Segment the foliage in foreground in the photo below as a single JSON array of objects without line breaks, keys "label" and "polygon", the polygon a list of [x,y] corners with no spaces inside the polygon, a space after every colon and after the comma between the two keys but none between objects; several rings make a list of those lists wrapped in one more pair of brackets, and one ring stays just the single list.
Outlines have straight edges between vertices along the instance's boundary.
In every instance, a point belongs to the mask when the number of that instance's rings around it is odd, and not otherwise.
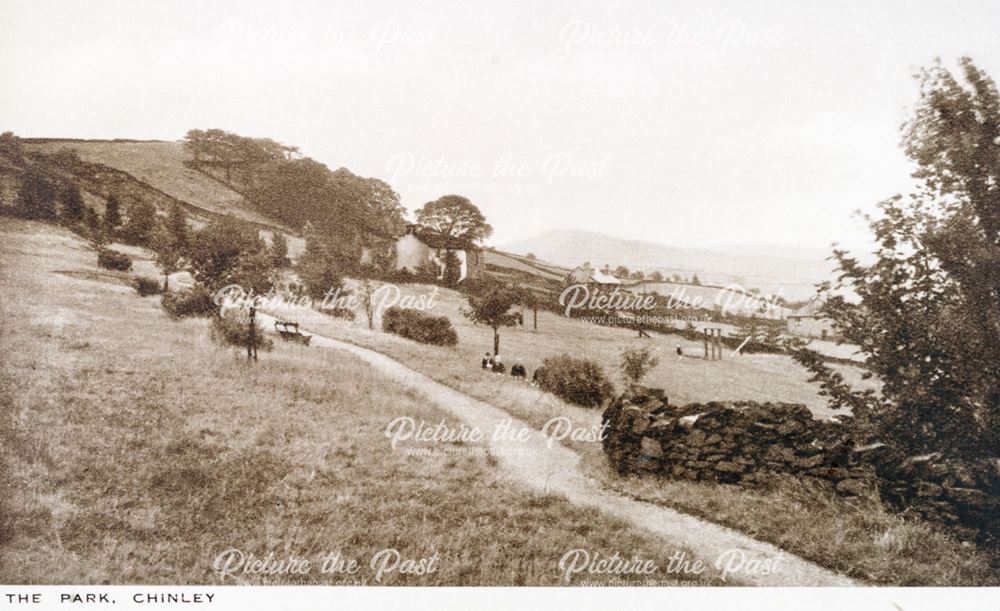
[{"label": "foliage in foreground", "polygon": [[245,349],[251,345],[252,338],[252,347],[259,350],[270,351],[274,346],[273,340],[266,335],[263,327],[260,323],[255,321],[252,335],[249,323],[230,317],[213,317],[210,336],[213,341],[224,346],[231,346]]},{"label": "foliage in foreground", "polygon": [[423,343],[444,346],[454,346],[458,340],[457,335],[448,318],[444,316],[439,317],[430,315],[418,310],[408,308],[393,307],[386,309],[382,316],[382,326],[384,331]]},{"label": "foliage in foreground", "polygon": [[198,286],[180,291],[164,293],[161,299],[162,306],[172,318],[195,317],[202,317],[212,315],[218,308],[213,302],[212,295],[205,288]]},{"label": "foliage in foreground", "polygon": [[111,249],[102,249],[98,255],[98,265],[103,268],[118,271],[129,271],[132,267],[132,263],[131,259],[127,254]]},{"label": "foliage in foreground", "polygon": [[[867,217],[876,243],[874,263],[867,264],[839,249],[832,254],[840,270],[839,281],[820,287],[825,303],[823,310],[847,342],[858,345],[866,356],[866,365],[881,382],[881,392],[854,390],[810,352],[801,349],[796,358],[810,369],[835,408],[851,408],[861,431],[868,438],[889,441],[910,455],[941,451],[953,456],[978,457],[995,455],[1000,442],[1000,96],[993,81],[967,58],[962,61],[963,83],[939,63],[920,72],[921,98],[913,116],[903,128],[903,148],[919,168],[914,176],[923,182],[915,193],[891,198],[879,204],[880,217]],[[856,304],[843,294],[857,295]]]},{"label": "foliage in foreground", "polygon": [[554,357],[546,358],[536,373],[535,381],[542,389],[552,393],[564,400],[585,407],[600,407],[613,397],[614,388],[601,367],[597,362],[587,359],[577,358],[564,354]]}]

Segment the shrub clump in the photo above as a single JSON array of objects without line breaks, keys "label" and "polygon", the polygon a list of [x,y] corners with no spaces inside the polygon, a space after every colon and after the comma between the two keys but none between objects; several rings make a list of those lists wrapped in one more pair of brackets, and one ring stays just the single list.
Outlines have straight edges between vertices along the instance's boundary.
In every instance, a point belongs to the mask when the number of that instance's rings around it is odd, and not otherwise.
[{"label": "shrub clump", "polygon": [[100,267],[117,271],[129,271],[132,267],[132,262],[130,258],[127,254],[111,249],[102,249],[98,255],[98,263]]},{"label": "shrub clump", "polygon": [[162,291],[162,285],[157,279],[146,276],[137,276],[134,280],[133,285],[136,291],[140,296],[144,297],[161,293]]},{"label": "shrub clump", "polygon": [[[250,333],[249,324],[230,317],[214,317],[209,335],[213,341],[223,346],[232,346],[246,348],[250,340]],[[255,322],[255,331],[253,335],[254,347],[259,350],[270,351],[274,345],[273,340],[266,336],[264,329],[259,322]]]},{"label": "shrub clump", "polygon": [[600,365],[594,361],[576,358],[564,354],[554,357],[550,357],[544,360],[534,379],[542,389],[568,402],[585,407],[599,407],[613,397],[614,389]]},{"label": "shrub clump", "polygon": [[451,346],[457,344],[457,334],[446,316],[432,316],[418,310],[395,307],[391,307],[382,314],[382,325],[383,331],[396,334],[422,343],[445,346]]},{"label": "shrub clump", "polygon": [[217,310],[211,294],[207,289],[199,286],[177,292],[169,292],[162,295],[161,304],[171,317],[176,318],[199,316],[209,316]]}]

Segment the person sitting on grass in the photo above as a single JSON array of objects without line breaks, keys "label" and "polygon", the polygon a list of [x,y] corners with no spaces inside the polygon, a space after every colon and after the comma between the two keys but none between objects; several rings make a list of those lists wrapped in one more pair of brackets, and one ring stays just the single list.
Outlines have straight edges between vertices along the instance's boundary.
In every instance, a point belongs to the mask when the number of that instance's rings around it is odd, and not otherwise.
[{"label": "person sitting on grass", "polygon": [[492,368],[493,372],[501,374],[505,372],[505,368],[502,362],[501,355],[498,353],[493,356],[493,364]]},{"label": "person sitting on grass", "polygon": [[511,366],[511,374],[513,377],[526,378],[526,368],[521,363],[517,363]]},{"label": "person sitting on grass", "polygon": [[531,384],[538,387],[542,374],[543,368],[540,365],[533,373]]},{"label": "person sitting on grass", "polygon": [[493,363],[493,359],[488,351],[484,353],[482,361],[482,369],[486,370],[488,369],[492,369]]}]

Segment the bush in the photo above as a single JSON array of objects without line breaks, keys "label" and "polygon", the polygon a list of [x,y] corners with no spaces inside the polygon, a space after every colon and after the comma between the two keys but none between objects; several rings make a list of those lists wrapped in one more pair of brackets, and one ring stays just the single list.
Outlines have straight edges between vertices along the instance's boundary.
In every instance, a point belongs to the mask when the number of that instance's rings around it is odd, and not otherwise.
[{"label": "bush", "polygon": [[382,325],[383,331],[396,334],[426,344],[449,346],[457,344],[457,335],[448,318],[443,316],[437,317],[426,314],[422,311],[397,307],[391,307],[384,312],[382,318]]},{"label": "bush", "polygon": [[143,297],[158,294],[162,292],[162,285],[157,279],[146,276],[137,276],[134,280],[133,285],[138,294]]},{"label": "bush", "polygon": [[[212,322],[210,336],[213,341],[223,346],[233,346],[246,349],[250,338],[249,324],[230,317],[215,317]],[[259,322],[255,322],[254,344],[258,350],[271,351],[274,345],[273,340],[266,336],[263,327]]]},{"label": "bush", "polygon": [[195,316],[208,316],[216,312],[216,306],[213,301],[212,296],[205,288],[195,287],[179,292],[165,293],[161,299],[161,304],[171,317],[176,318]]},{"label": "bush", "polygon": [[535,378],[540,388],[551,393],[568,402],[587,407],[599,407],[613,397],[614,389],[600,365],[592,360],[578,359],[565,354],[545,359]]},{"label": "bush", "polygon": [[659,362],[657,357],[653,355],[652,350],[648,347],[632,348],[624,350],[621,354],[620,361],[620,366],[623,375],[629,384],[639,384],[648,372],[655,368]]},{"label": "bush", "polygon": [[100,267],[117,271],[129,271],[132,267],[132,262],[129,256],[124,253],[110,249],[102,249],[98,255],[98,263]]}]

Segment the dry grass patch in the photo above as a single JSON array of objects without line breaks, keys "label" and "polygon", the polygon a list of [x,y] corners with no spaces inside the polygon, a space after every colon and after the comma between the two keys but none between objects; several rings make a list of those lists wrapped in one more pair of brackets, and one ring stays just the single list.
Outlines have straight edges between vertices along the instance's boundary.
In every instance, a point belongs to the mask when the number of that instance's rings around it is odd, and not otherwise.
[{"label": "dry grass patch", "polygon": [[[1000,571],[992,567],[990,554],[958,541],[923,520],[890,512],[880,502],[841,498],[828,489],[794,479],[778,478],[764,491],[735,486],[639,477],[622,478],[608,468],[600,443],[564,439],[562,443],[581,454],[583,470],[607,487],[631,497],[661,504],[735,529],[860,580],[887,585],[1000,585]],[[539,430],[554,417],[568,417],[577,428],[589,429],[600,425],[601,411],[572,406],[520,380],[483,371],[477,367],[482,345],[491,342],[492,330],[474,326],[460,318],[455,293],[445,293],[439,313],[449,313],[460,336],[458,347],[449,348],[425,346],[364,328],[361,324],[319,317],[309,319],[314,331],[377,350],[442,383],[501,408]],[[667,387],[672,404],[737,397],[748,387],[754,400],[803,402],[817,414],[824,413],[810,396],[816,389],[803,390],[783,357],[763,355],[757,361],[732,359],[713,363],[665,356],[649,381],[651,385]],[[622,347],[647,344],[629,337],[621,331],[591,326],[595,337],[588,337],[578,322],[539,313],[553,319],[546,322],[551,333],[517,329],[501,331],[503,351],[531,364],[533,358],[564,351],[606,362],[609,372]],[[691,367],[703,368],[689,380]],[[736,392],[725,386],[735,381]],[[505,362],[509,367],[513,359],[505,355]]]},{"label": "dry grass patch", "polygon": [[[455,423],[413,393],[395,388],[368,366],[349,355],[280,343],[255,366],[209,342],[207,320],[170,321],[153,300],[139,298],[130,289],[48,271],[94,267],[90,252],[61,247],[75,240],[59,230],[33,223],[0,224],[0,263],[4,270],[0,420],[0,583],[218,583],[211,561],[224,549],[313,559],[335,550],[362,563],[357,579],[372,582],[367,563],[377,551],[394,547],[405,559],[439,555],[438,571],[428,575],[387,574],[384,585],[547,585],[560,583],[559,559],[570,549],[651,559],[663,568],[672,552],[683,550],[593,510],[576,508],[562,498],[532,493],[500,474],[491,458],[471,451],[452,455],[417,455],[391,450],[383,430],[395,416]],[[341,583],[342,578],[314,572],[290,581]]]}]

